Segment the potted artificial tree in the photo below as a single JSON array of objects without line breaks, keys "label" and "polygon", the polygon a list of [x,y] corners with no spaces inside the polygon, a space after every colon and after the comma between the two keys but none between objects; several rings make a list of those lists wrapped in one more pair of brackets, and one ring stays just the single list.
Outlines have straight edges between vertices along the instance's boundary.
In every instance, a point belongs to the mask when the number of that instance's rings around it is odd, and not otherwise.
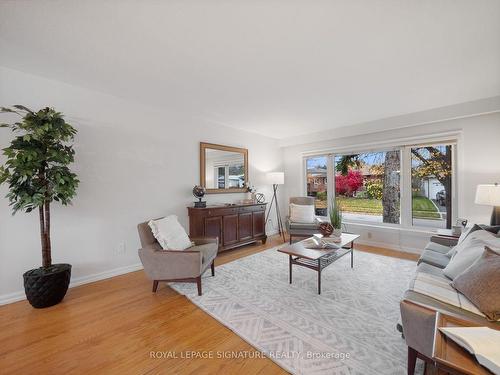
[{"label": "potted artificial tree", "polygon": [[5,164],[0,167],[0,184],[5,183],[9,186],[7,197],[14,214],[21,210],[27,213],[38,209],[40,224],[40,233],[42,253],[42,267],[28,271],[23,275],[25,292],[28,300],[33,307],[40,308],[55,305],[64,298],[70,282],[71,264],[52,264],[51,253],[50,222],[50,206],[53,200],[67,206],[76,193],[79,181],[74,173],[68,167],[74,160],[74,151],[70,142],[73,141],[76,130],[64,120],[62,114],[48,107],[35,112],[21,105],[16,105],[11,108],[1,108],[1,112],[19,115],[22,119],[13,123],[1,123],[0,127],[9,128],[16,134],[9,147],[3,149],[3,154],[6,158]]}]

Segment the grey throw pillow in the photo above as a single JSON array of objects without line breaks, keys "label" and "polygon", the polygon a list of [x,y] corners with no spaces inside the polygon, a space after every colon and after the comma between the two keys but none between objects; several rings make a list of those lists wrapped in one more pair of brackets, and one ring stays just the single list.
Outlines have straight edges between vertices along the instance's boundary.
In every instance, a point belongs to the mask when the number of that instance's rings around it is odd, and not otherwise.
[{"label": "grey throw pillow", "polygon": [[483,224],[479,225],[480,228],[487,231],[497,235],[497,236],[500,235],[500,225],[496,225],[492,226],[488,225],[481,225]]},{"label": "grey throw pillow", "polygon": [[500,250],[494,250],[486,246],[482,255],[468,268],[454,279],[451,285],[466,297],[490,320],[495,321],[500,319]]}]

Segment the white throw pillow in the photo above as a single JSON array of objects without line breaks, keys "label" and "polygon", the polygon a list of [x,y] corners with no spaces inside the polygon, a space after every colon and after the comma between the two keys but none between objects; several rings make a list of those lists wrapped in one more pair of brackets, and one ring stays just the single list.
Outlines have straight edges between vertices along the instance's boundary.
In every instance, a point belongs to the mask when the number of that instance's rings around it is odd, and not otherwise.
[{"label": "white throw pillow", "polygon": [[473,227],[468,227],[470,228],[466,228],[466,230],[462,232],[457,242],[457,244],[460,244],[467,238],[471,231]]},{"label": "white throw pillow", "polygon": [[304,205],[290,204],[290,221],[296,223],[304,223],[311,224],[315,222],[315,209],[313,205]]},{"label": "white throw pillow", "polygon": [[180,224],[176,215],[171,215],[162,219],[156,220],[151,220],[148,224],[152,231],[154,236],[164,250],[172,250],[181,251],[191,247],[192,243],[184,229]]},{"label": "white throw pillow", "polygon": [[482,254],[484,250],[484,243],[478,240],[473,242],[471,246],[461,251],[456,253],[452,258],[448,264],[443,270],[444,275],[453,280],[453,279],[459,275],[475,262]]},{"label": "white throw pillow", "polygon": [[[482,255],[485,246],[494,247],[500,247],[500,239],[486,231],[477,231],[472,233],[460,244],[455,247],[457,251],[443,271],[444,274],[451,279],[455,278],[469,267]],[[485,232],[487,233],[480,233]]]}]

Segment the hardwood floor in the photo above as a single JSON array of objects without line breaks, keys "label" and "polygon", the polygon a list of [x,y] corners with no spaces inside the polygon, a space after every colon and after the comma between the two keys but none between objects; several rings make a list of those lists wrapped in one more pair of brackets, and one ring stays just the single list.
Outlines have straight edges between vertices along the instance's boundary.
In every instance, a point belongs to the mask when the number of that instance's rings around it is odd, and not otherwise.
[{"label": "hardwood floor", "polygon": [[[256,351],[238,336],[198,308],[187,299],[161,283],[156,294],[151,293],[151,283],[141,270],[124,275],[70,289],[62,304],[49,308],[38,310],[23,301],[0,307],[0,374],[66,374],[70,373],[143,374],[191,374],[278,374],[287,373],[268,358],[217,358],[220,353],[228,355],[241,353],[248,356],[254,356]],[[222,253],[216,260],[216,266],[281,244],[279,236],[271,236],[265,245],[251,245],[243,248]],[[355,249],[408,259],[417,259],[411,254],[357,245]],[[195,352],[215,358],[186,358]],[[175,355],[179,358],[170,358]]]}]

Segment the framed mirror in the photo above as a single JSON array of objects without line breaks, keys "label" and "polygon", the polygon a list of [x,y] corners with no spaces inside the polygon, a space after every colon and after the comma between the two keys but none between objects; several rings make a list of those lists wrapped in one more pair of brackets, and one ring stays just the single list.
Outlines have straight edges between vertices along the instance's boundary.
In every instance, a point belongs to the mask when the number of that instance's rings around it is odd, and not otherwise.
[{"label": "framed mirror", "polygon": [[200,142],[200,185],[206,188],[206,193],[227,193],[246,192],[246,186],[248,183],[248,149],[233,147]]}]

